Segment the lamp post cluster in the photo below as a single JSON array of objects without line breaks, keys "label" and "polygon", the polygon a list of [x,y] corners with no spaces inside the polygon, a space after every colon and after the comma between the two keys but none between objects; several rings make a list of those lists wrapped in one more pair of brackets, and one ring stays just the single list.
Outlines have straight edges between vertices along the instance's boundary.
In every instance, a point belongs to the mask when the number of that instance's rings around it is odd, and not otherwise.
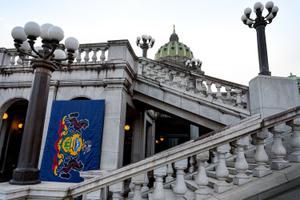
[{"label": "lamp post cluster", "polygon": [[143,51],[143,57],[147,57],[147,50],[150,48],[152,48],[155,42],[155,39],[150,36],[146,35],[142,35],[141,37],[137,37],[136,43],[138,47],[139,46]]},{"label": "lamp post cluster", "polygon": [[[29,184],[35,184],[40,183],[38,164],[45,117],[48,97],[51,74],[54,71],[60,66],[62,61],[67,61],[68,65],[72,64],[75,57],[76,51],[79,47],[79,43],[77,39],[70,37],[65,40],[65,44],[60,43],[64,37],[64,33],[62,29],[56,26],[49,24],[44,24],[41,26],[34,22],[29,22],[25,24],[24,28],[19,26],[13,28],[11,33],[15,43],[14,44],[21,58],[30,61],[32,66],[35,71],[31,94],[27,111],[18,163],[17,168],[14,170],[12,179],[9,183],[22,185]],[[42,46],[40,47],[35,47],[36,41],[39,37],[41,38]]]},{"label": "lamp post cluster", "polygon": [[[262,3],[258,2],[254,4],[254,11],[256,15],[256,18],[254,19],[251,18],[252,9],[248,7],[249,8],[245,8],[244,13],[241,18],[241,19],[245,25],[249,26],[249,28],[255,28],[257,33],[258,54],[259,58],[259,63],[260,71],[259,75],[271,75],[271,73],[269,70],[266,42],[265,31],[265,27],[266,25],[271,23],[272,21],[276,16],[279,9],[277,6],[274,6],[274,3],[270,1],[265,4],[265,6]],[[267,11],[269,12],[264,17],[263,15],[263,11],[265,7]]]},{"label": "lamp post cluster", "polygon": [[203,74],[205,73],[201,70],[202,63],[203,62],[199,59],[192,58],[192,59],[186,61],[185,63],[186,67],[193,69],[195,69],[198,73]]}]

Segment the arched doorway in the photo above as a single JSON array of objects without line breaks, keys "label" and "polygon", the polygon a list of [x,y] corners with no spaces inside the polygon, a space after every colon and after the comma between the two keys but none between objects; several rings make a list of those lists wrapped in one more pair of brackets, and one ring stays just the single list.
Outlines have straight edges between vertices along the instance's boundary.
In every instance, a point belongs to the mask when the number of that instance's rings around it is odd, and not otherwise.
[{"label": "arched doorway", "polygon": [[0,139],[0,182],[10,181],[13,171],[16,168],[18,160],[21,143],[24,126],[28,104],[28,101],[24,99],[19,99],[21,100],[16,100],[3,112],[1,116]]}]

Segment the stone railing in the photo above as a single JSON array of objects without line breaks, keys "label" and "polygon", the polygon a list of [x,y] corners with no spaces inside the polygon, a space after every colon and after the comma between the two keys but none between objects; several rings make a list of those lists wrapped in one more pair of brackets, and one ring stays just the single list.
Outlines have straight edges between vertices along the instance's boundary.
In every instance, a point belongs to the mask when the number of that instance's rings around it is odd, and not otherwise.
[{"label": "stone railing", "polygon": [[[91,199],[90,195],[96,191],[100,191],[104,194],[108,186],[109,195],[101,198],[97,192],[98,196],[96,199],[132,199],[136,200],[149,199],[153,200],[170,199],[195,199],[197,200],[206,199],[212,195],[217,196],[234,188],[240,187],[249,182],[263,181],[262,177],[269,175],[292,165],[300,162],[300,106],[269,117],[261,119],[260,115],[256,115],[243,120],[238,124],[229,126],[220,131],[212,132],[199,138],[180,145],[130,165],[121,168],[111,172],[105,173],[100,176],[100,172],[93,172],[90,178],[81,183],[66,186],[62,185],[57,186],[57,192],[53,184],[50,189],[45,186],[36,187],[38,191],[43,190],[43,193],[36,192],[34,187],[30,188],[31,193],[26,195],[29,200],[40,197],[50,199],[71,199],[75,197],[81,196],[85,199]],[[288,151],[283,142],[283,137],[289,137],[285,141],[291,141],[286,145],[290,147]],[[270,141],[271,148],[270,152],[266,152],[265,147],[268,141]],[[257,192],[267,190],[266,188],[256,188]],[[275,187],[277,183],[273,181],[271,184]],[[149,184],[150,180],[154,180],[154,184]],[[254,190],[251,190],[251,196]]]},{"label": "stone railing", "polygon": [[[14,48],[8,49],[1,48],[0,51],[0,66],[3,67],[20,66],[29,67],[30,63],[31,62],[25,61],[23,61],[23,57],[22,59]],[[27,58],[26,56],[25,58]]]},{"label": "stone railing", "polygon": [[229,105],[243,109],[248,109],[248,87],[242,85],[219,79],[205,75],[201,74],[177,67],[172,66],[157,62],[141,59],[141,60],[138,66],[139,67],[138,74],[143,78],[152,80],[157,82],[161,85],[185,92],[206,99],[206,100]]},{"label": "stone railing", "polygon": [[[80,44],[77,54],[74,61],[73,65],[97,64],[102,64],[106,62],[107,60],[107,56],[108,52],[107,51],[109,46],[108,43],[92,43],[88,44]],[[0,62],[1,67],[23,66],[26,67],[30,65],[30,61],[24,61],[19,55],[15,48],[9,49],[0,48],[0,58],[1,64]]]},{"label": "stone railing", "polygon": [[89,44],[82,44],[79,46],[78,53],[74,62],[74,64],[80,65],[83,64],[101,64],[107,61],[107,57],[108,43],[93,43]]}]

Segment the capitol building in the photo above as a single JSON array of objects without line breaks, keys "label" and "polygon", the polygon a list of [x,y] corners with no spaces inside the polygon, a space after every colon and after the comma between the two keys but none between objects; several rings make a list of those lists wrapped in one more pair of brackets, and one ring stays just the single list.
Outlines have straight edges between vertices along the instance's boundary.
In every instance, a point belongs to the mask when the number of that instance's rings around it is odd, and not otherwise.
[{"label": "capitol building", "polygon": [[[180,34],[174,28],[169,38],[156,51],[154,59],[147,57],[147,50],[154,47],[154,39],[150,36],[144,35],[136,40],[137,45],[143,49],[143,57],[137,56],[128,40],[109,40],[105,42],[81,44],[71,64],[59,63],[53,69],[50,65],[46,74],[38,65],[37,61],[28,60],[15,49],[0,48],[0,199],[91,199],[178,200],[273,199],[298,199],[300,192],[300,94],[297,80],[261,74],[256,76],[246,86],[206,74],[202,66],[202,62],[188,45],[181,42]],[[35,93],[33,80],[45,85],[46,90]],[[46,116],[33,119],[27,113],[44,113]],[[37,110],[28,111],[31,104],[35,104]],[[33,131],[32,138],[26,136],[25,131]],[[33,170],[27,174],[21,170]],[[38,106],[46,101],[44,108]],[[31,129],[26,124],[29,120]]]}]

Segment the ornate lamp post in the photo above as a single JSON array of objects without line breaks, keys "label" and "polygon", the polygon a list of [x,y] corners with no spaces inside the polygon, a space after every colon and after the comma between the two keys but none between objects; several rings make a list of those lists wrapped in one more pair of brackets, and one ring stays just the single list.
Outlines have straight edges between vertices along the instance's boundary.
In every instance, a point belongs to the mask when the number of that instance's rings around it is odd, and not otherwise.
[{"label": "ornate lamp post", "polygon": [[[32,66],[35,71],[31,94],[26,117],[22,141],[17,168],[14,170],[12,179],[9,183],[18,185],[35,184],[40,183],[38,164],[46,110],[49,90],[49,84],[52,72],[56,70],[61,65],[61,61],[68,61],[69,66],[73,62],[75,51],[79,48],[79,43],[77,39],[70,37],[65,40],[65,45],[58,43],[65,37],[62,29],[56,26],[49,24],[45,24],[41,26],[34,22],[29,22],[23,27],[14,27],[11,33],[15,43],[14,44],[20,56],[24,60],[30,61]],[[35,47],[36,39],[41,36],[42,47]]]},{"label": "ornate lamp post", "polygon": [[204,74],[204,71],[201,70],[202,63],[203,62],[199,59],[192,58],[191,60],[187,60],[185,63],[186,67],[196,70],[196,72],[198,72],[200,74]]},{"label": "ornate lamp post", "polygon": [[249,26],[249,28],[255,28],[257,33],[258,54],[259,58],[259,63],[260,71],[259,75],[271,75],[271,73],[269,70],[266,42],[265,33],[265,25],[270,24],[277,14],[278,10],[279,10],[277,6],[274,6],[274,3],[270,1],[265,4],[265,8],[267,9],[268,13],[266,16],[263,16],[264,5],[263,4],[259,2],[255,3],[254,7],[254,11],[256,14],[256,18],[254,19],[253,20],[250,16],[252,11],[249,7],[244,10],[244,15],[242,15],[241,20],[242,20],[244,24]]},{"label": "ornate lamp post", "polygon": [[143,57],[147,57],[147,50],[150,48],[152,48],[155,42],[155,39],[150,36],[144,35],[141,36],[143,37],[137,37],[136,43],[138,47],[139,46],[143,51]]}]

